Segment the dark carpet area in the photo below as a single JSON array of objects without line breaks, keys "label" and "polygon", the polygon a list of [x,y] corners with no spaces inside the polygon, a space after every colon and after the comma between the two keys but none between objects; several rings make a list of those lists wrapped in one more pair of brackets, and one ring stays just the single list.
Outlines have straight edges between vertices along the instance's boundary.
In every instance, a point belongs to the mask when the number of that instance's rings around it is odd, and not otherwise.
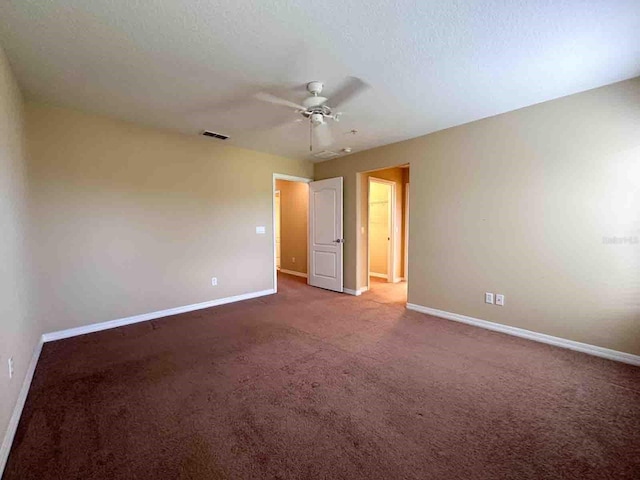
[{"label": "dark carpet area", "polygon": [[412,312],[374,292],[354,297],[307,287],[301,279],[280,274],[279,294],[45,344],[3,480],[144,479],[427,479],[431,480],[548,479],[640,479],[640,369]]}]

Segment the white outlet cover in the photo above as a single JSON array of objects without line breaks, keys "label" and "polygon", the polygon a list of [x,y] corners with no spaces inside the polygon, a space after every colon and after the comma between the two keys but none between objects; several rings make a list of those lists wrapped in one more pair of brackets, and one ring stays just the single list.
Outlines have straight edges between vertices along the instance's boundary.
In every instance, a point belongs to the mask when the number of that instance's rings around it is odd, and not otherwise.
[{"label": "white outlet cover", "polygon": [[14,373],[14,362],[12,357],[11,356],[8,360],[9,376],[10,380],[13,377]]},{"label": "white outlet cover", "polygon": [[212,277],[211,282],[212,286],[217,286],[217,279],[216,277]]},{"label": "white outlet cover", "polygon": [[505,299],[503,294],[496,294],[495,299],[495,304],[500,306],[504,306]]},{"label": "white outlet cover", "polygon": [[266,233],[266,227],[264,226],[256,226],[256,234],[260,234],[261,235]]},{"label": "white outlet cover", "polygon": [[492,293],[486,292],[485,295],[485,303],[490,304],[494,304],[494,294]]}]

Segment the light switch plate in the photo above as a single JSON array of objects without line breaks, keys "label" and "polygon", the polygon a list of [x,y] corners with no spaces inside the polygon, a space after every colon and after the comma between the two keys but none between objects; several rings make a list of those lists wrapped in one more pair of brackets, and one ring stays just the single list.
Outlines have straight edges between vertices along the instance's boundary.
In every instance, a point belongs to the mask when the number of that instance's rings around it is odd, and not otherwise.
[{"label": "light switch plate", "polygon": [[485,295],[485,303],[490,304],[494,304],[494,294],[492,293],[486,292]]},{"label": "light switch plate", "polygon": [[256,234],[260,234],[261,235],[266,233],[266,227],[264,226],[256,226]]}]

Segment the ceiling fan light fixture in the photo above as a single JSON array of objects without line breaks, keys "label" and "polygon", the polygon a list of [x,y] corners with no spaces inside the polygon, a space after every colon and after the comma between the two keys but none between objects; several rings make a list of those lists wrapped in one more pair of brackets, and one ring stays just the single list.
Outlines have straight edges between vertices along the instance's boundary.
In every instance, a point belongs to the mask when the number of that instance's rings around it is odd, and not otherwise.
[{"label": "ceiling fan light fixture", "polygon": [[309,149],[313,152],[314,135],[320,147],[325,147],[334,143],[329,125],[333,122],[338,122],[342,113],[338,111],[334,113],[333,108],[337,109],[371,87],[357,77],[348,77],[332,94],[331,99],[320,96],[324,86],[322,82],[314,81],[307,83],[307,90],[311,95],[303,100],[301,104],[282,98],[266,92],[259,92],[253,95],[257,100],[289,108],[295,110],[297,114],[309,120]]}]

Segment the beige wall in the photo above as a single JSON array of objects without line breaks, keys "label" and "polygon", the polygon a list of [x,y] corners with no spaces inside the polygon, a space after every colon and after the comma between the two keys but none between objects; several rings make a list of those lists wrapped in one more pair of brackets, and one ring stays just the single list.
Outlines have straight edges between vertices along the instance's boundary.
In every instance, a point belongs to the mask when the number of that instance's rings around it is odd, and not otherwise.
[{"label": "beige wall", "polygon": [[276,187],[281,193],[281,268],[302,273],[307,273],[308,226],[308,210],[309,188],[307,183],[280,180],[276,180]]},{"label": "beige wall", "polygon": [[[345,196],[345,287],[358,289],[357,272],[362,268],[357,255],[361,211],[357,208],[360,191],[356,173],[402,163],[411,163],[409,255],[409,302],[640,355],[640,243],[606,244],[602,237],[640,238],[640,79],[634,79],[383,147],[315,165],[316,179],[344,176]],[[483,304],[484,291],[506,294],[506,306],[500,307]]]},{"label": "beige wall", "polygon": [[[30,307],[33,296],[30,289],[29,256],[25,246],[28,235],[28,192],[25,149],[23,139],[23,108],[21,94],[15,81],[4,53],[0,47],[0,290],[1,294],[0,309],[0,442],[3,438],[35,347],[42,332],[31,314]],[[8,379],[8,357],[14,358],[15,372],[13,379]]]},{"label": "beige wall", "polygon": [[[224,145],[212,139],[165,132],[103,117],[29,103],[26,110],[30,164],[29,171],[34,229],[33,257],[37,265],[39,294],[36,306],[47,332],[273,288],[272,173],[312,177],[312,164]],[[266,226],[266,235],[256,235],[256,226]],[[212,276],[218,277],[218,287],[211,287]]]}]

